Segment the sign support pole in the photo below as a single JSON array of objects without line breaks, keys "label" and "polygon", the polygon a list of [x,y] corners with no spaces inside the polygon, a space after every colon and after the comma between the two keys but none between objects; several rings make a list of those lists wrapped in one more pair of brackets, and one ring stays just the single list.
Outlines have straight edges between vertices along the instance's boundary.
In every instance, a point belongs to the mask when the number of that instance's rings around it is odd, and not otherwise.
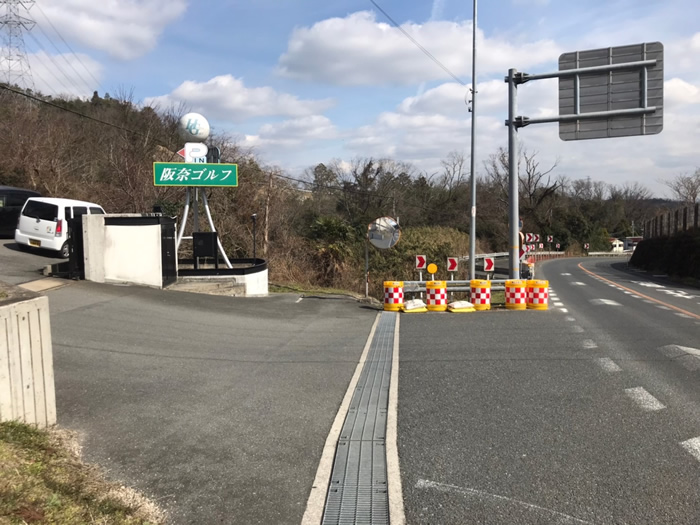
[{"label": "sign support pole", "polygon": [[477,0],[473,0],[473,24],[472,47],[472,85],[471,92],[472,96],[471,107],[471,145],[470,168],[471,209],[469,249],[469,277],[474,279],[475,273],[476,218],[476,190],[475,167],[476,122],[476,100],[477,96],[476,85],[476,59],[477,55],[476,50],[477,12]]},{"label": "sign support pole", "polygon": [[[189,213],[191,198],[191,188],[187,186],[186,191],[185,205],[178,235],[176,241],[176,249],[178,252],[183,239],[192,239],[192,236],[185,237],[184,234]],[[195,194],[193,214],[193,231],[198,232],[199,228],[198,205],[199,207],[199,188],[195,188]],[[211,231],[216,232],[211,213],[206,196],[206,192],[202,189],[201,196],[203,205]],[[220,239],[217,235],[217,242],[218,248],[229,270],[233,267],[224,250]]]},{"label": "sign support pole", "polygon": [[184,207],[182,219],[179,233],[177,237],[176,250],[179,250],[180,245],[183,238],[184,233],[187,219],[189,213],[190,201],[191,198],[190,187],[186,187],[186,192],[185,207]]},{"label": "sign support pole", "polygon": [[509,258],[510,262],[510,279],[520,279],[519,242],[518,222],[519,218],[519,192],[518,155],[518,140],[516,124],[515,120],[517,112],[517,86],[516,81],[517,69],[511,68],[508,73],[507,81],[508,85],[509,101],[508,135],[509,159],[509,183],[510,226],[509,230],[510,254]]}]

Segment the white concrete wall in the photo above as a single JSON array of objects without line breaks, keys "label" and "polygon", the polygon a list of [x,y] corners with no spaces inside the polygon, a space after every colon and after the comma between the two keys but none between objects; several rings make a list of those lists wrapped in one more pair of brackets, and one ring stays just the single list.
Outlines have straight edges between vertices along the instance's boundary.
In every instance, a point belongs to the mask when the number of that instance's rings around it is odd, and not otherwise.
[{"label": "white concrete wall", "polygon": [[105,248],[105,234],[104,215],[84,215],[83,220],[84,258],[85,279],[90,281],[99,282],[105,282],[104,254]]},{"label": "white concrete wall", "polygon": [[[161,225],[125,226],[105,225],[104,215],[83,216],[85,279],[97,282],[109,282],[130,283],[162,288]],[[114,215],[123,217],[130,215]]]},{"label": "white concrete wall", "polygon": [[104,259],[104,272],[105,282],[126,282],[162,288],[162,273],[161,230],[160,225],[149,225],[145,226],[105,226]]},{"label": "white concrete wall", "polygon": [[236,276],[235,280],[237,283],[241,283],[245,285],[245,296],[267,296],[269,292],[268,283],[268,271],[267,269],[263,271],[242,276]]},{"label": "white concrete wall", "polygon": [[0,421],[19,421],[43,428],[56,424],[56,407],[52,350],[48,297],[38,297],[33,299],[0,306]]}]

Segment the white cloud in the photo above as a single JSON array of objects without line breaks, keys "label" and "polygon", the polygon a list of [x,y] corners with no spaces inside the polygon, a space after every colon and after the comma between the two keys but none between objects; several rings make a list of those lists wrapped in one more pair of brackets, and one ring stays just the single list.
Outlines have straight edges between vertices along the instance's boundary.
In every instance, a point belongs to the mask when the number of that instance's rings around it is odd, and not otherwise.
[{"label": "white cloud", "polygon": [[[449,78],[448,74],[420,51],[399,29],[377,21],[374,13],[364,11],[351,14],[344,18],[334,18],[321,21],[308,28],[299,28],[294,31],[288,44],[287,52],[280,57],[278,68],[281,74],[295,79],[341,85],[357,85],[412,84]],[[471,21],[463,22],[433,21],[424,24],[404,23],[401,28],[418,42],[429,48],[431,54],[458,77],[471,75],[470,55],[472,34]],[[478,72],[506,72],[514,63],[523,68],[556,60],[561,52],[553,41],[544,40],[516,45],[499,37],[486,38],[482,31],[477,31]]]},{"label": "white cloud", "polygon": [[679,78],[672,78],[664,83],[664,103],[666,108],[672,108],[679,105],[700,104],[700,88]]},{"label": "white cloud", "polygon": [[293,95],[279,92],[270,87],[247,88],[242,81],[230,75],[221,75],[213,78],[206,82],[185,81],[170,94],[146,99],[145,104],[166,107],[183,103],[194,110],[210,116],[211,120],[227,120],[238,122],[251,118],[265,116],[304,117],[321,113],[335,104],[330,100],[302,100]]},{"label": "white cloud", "polygon": [[261,127],[257,135],[246,135],[243,145],[262,148],[294,148],[312,141],[331,140],[338,137],[338,131],[328,118],[324,116],[315,115],[271,124],[267,124]]},{"label": "white cloud", "polygon": [[185,0],[55,0],[49,3],[42,1],[41,9],[37,9],[34,19],[44,32],[51,36],[55,34],[52,24],[62,37],[70,41],[76,41],[85,47],[103,51],[115,58],[122,60],[131,60],[147,53],[155,47],[164,28],[183,14],[188,6]]}]

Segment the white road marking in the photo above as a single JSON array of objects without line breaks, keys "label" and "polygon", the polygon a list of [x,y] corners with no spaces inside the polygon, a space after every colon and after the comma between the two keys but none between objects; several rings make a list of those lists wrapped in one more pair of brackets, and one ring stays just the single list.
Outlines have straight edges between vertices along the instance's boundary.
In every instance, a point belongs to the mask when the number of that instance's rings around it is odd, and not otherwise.
[{"label": "white road marking", "polygon": [[658,288],[664,288],[664,286],[659,284],[646,281],[630,281],[634,284],[635,284],[647,287]]},{"label": "white road marking", "polygon": [[680,443],[681,446],[692,455],[700,462],[700,437],[696,437]]},{"label": "white road marking", "polygon": [[404,504],[399,462],[397,429],[398,411],[399,352],[399,330],[400,318],[397,314],[394,335],[394,340],[388,404],[386,440],[387,485],[389,502],[389,513],[392,524],[405,525],[405,520]]},{"label": "white road marking", "polygon": [[641,299],[641,296],[634,294],[632,294],[633,299],[634,298]]},{"label": "white road marking", "polygon": [[575,318],[571,316],[567,316],[565,319],[566,321],[571,322],[575,322],[576,319]]},{"label": "white road marking", "polygon": [[607,372],[619,372],[623,370],[611,359],[609,358],[600,358],[596,360],[597,364],[604,370]]},{"label": "white road marking", "polygon": [[644,302],[648,304],[655,304],[654,301],[653,301],[646,299],[642,302]]},{"label": "white road marking", "polygon": [[303,297],[301,297],[294,303],[300,303],[302,301]]},{"label": "white road marking", "polygon": [[659,350],[667,357],[681,364],[685,368],[691,371],[700,370],[700,349],[699,349],[677,345],[667,345],[659,348]]},{"label": "white road marking", "polygon": [[427,480],[419,479],[415,487],[419,489],[431,489],[446,493],[455,493],[478,498],[482,500],[493,500],[501,502],[506,502],[523,507],[533,511],[537,511],[557,517],[557,522],[566,523],[576,523],[588,525],[593,525],[591,522],[585,521],[566,514],[508,497],[475,489],[456,486]]},{"label": "white road marking", "polygon": [[595,305],[603,305],[622,306],[617,302],[613,300],[605,299],[594,299],[590,300],[590,302]]},{"label": "white road marking", "polygon": [[586,286],[586,284],[582,282],[571,282],[570,284],[578,286]]},{"label": "white road marking", "polygon": [[587,349],[591,349],[598,348],[598,345],[592,340],[588,339],[583,341],[583,347]]},{"label": "white road marking", "polygon": [[562,276],[571,276],[571,273],[561,273]]},{"label": "white road marking", "polygon": [[670,310],[670,308],[662,305],[658,305],[657,303],[656,307],[663,310]]},{"label": "white road marking", "polygon": [[568,309],[566,308],[560,308],[560,311],[564,313],[568,313]]},{"label": "white road marking", "polygon": [[692,317],[686,314],[680,313],[676,313],[674,314],[680,317],[685,318],[691,319],[690,318]]},{"label": "white road marking", "polygon": [[652,395],[642,387],[633,388],[625,389],[625,393],[643,410],[648,411],[656,411],[667,408]]},{"label": "white road marking", "polygon": [[576,333],[583,333],[584,331],[584,329],[580,326],[573,326],[572,329],[573,332]]}]

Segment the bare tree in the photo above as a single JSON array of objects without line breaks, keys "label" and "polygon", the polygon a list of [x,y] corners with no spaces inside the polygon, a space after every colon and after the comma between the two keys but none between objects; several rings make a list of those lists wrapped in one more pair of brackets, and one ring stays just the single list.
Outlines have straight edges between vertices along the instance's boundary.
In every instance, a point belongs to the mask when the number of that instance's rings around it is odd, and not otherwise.
[{"label": "bare tree", "polygon": [[692,205],[696,203],[700,197],[700,168],[697,168],[693,174],[680,174],[668,181],[662,181],[671,191],[674,198],[686,205]]}]

